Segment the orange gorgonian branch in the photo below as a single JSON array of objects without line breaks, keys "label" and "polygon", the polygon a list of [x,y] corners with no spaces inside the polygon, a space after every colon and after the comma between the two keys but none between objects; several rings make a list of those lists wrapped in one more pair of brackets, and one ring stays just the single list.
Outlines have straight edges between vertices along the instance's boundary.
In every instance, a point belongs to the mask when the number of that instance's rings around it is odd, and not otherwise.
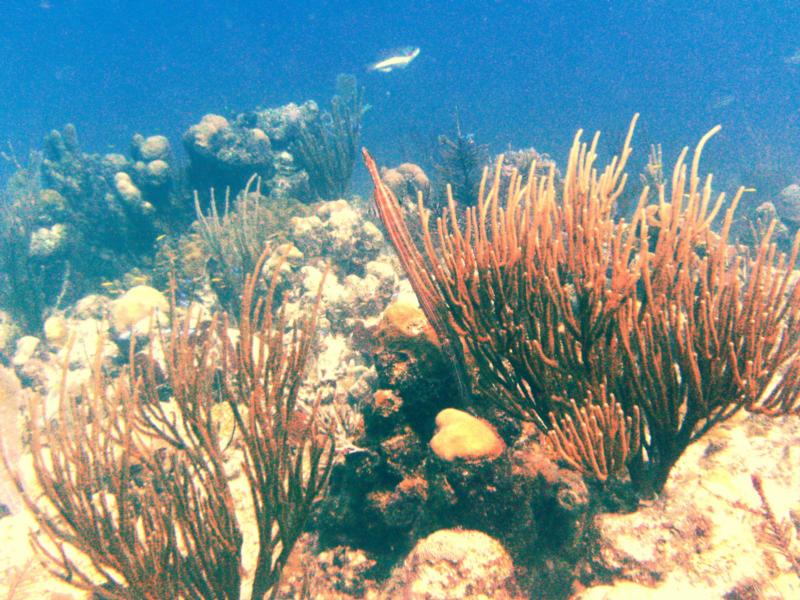
[{"label": "orange gorgonian branch", "polygon": [[44,417],[38,400],[31,405],[33,462],[41,498],[5,463],[42,531],[32,536],[35,547],[51,562],[57,575],[100,598],[158,600],[165,598],[238,599],[242,593],[241,533],[230,481],[229,462],[241,464],[250,489],[260,551],[249,597],[262,598],[276,588],[282,570],[331,472],[334,448],[332,435],[317,426],[316,405],[304,409],[297,400],[314,341],[318,302],[310,315],[289,327],[283,309],[273,312],[273,299],[280,265],[275,269],[267,297],[255,299],[255,290],[269,252],[265,250],[248,279],[243,294],[239,336],[232,336],[225,314],[205,323],[174,315],[170,328],[155,331],[146,352],[135,354],[136,340],[132,341],[128,365],[114,381],[103,375],[99,351],[91,380],[78,399],[67,396],[65,362],[59,413],[53,418]]},{"label": "orange gorgonian branch", "polygon": [[[475,400],[532,423],[550,436],[561,457],[591,476],[602,480],[625,463],[638,488],[645,493],[660,489],[677,458],[692,441],[742,408],[777,414],[798,413],[800,382],[800,283],[794,275],[800,237],[787,257],[778,255],[769,230],[752,257],[728,240],[733,214],[744,189],[740,189],[723,215],[725,194],[714,194],[711,175],[701,178],[698,168],[703,147],[718,128],[704,135],[687,165],[688,148],[680,154],[668,182],[659,180],[654,191],[645,186],[630,219],[618,218],[614,209],[628,179],[624,171],[630,153],[635,116],[620,154],[603,167],[597,166],[597,134],[588,145],[576,134],[562,181],[556,181],[555,169],[539,175],[534,161],[526,179],[514,170],[505,183],[500,158],[492,176],[485,170],[475,205],[461,210],[452,199],[434,222],[419,197],[422,242],[416,244],[393,193],[384,185],[372,157],[364,150],[380,215],[427,316]],[[601,450],[605,452],[606,468],[601,467]]]}]

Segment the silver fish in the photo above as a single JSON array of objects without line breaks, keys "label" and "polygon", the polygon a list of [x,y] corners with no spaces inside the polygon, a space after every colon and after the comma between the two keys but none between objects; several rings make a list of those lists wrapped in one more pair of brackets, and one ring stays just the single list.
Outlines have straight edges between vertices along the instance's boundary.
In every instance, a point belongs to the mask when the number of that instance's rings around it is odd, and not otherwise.
[{"label": "silver fish", "polygon": [[420,47],[408,47],[390,53],[384,58],[368,66],[366,70],[387,73],[397,69],[401,69],[405,68],[420,54]]},{"label": "silver fish", "polygon": [[800,49],[796,49],[794,53],[789,56],[785,57],[783,60],[784,63],[792,65],[796,65],[800,64]]}]

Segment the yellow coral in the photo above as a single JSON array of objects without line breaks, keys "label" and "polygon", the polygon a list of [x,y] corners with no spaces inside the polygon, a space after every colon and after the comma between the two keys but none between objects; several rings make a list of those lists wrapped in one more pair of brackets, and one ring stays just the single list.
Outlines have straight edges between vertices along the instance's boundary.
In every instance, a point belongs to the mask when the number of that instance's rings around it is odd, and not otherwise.
[{"label": "yellow coral", "polygon": [[505,444],[492,425],[485,421],[460,410],[452,408],[448,408],[441,411],[436,418],[437,431],[430,442],[430,446],[434,453],[445,461],[452,461],[457,459],[470,460],[478,460],[491,459],[498,457],[505,450]]}]

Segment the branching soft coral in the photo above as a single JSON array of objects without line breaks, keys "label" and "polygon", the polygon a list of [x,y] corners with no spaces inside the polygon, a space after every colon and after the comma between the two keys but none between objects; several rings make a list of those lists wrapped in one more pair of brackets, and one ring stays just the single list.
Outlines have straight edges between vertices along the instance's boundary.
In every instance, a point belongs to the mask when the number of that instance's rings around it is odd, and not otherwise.
[{"label": "branching soft coral", "polygon": [[314,339],[317,311],[296,323],[289,338],[285,333],[288,325],[281,309],[274,313],[271,306],[278,275],[273,276],[266,297],[254,297],[268,251],[264,251],[244,285],[239,334],[232,337],[225,316],[217,316],[208,324],[174,317],[171,328],[154,333],[147,351],[135,355],[136,341],[131,342],[130,361],[120,377],[112,381],[103,374],[99,354],[92,381],[77,399],[67,396],[65,363],[60,410],[54,420],[43,419],[38,401],[31,404],[31,447],[40,496],[15,474],[13,479],[41,529],[32,540],[60,577],[100,598],[141,599],[184,598],[238,600],[242,585],[242,535],[231,486],[229,461],[240,464],[250,492],[259,550],[250,597],[263,599],[276,584],[317,498],[326,485],[333,458],[333,438],[316,424],[316,405],[302,411],[297,398]]},{"label": "branching soft coral", "polygon": [[534,162],[526,180],[515,171],[501,198],[501,159],[491,179],[485,171],[475,204],[460,217],[453,197],[431,228],[429,212],[419,199],[419,214],[425,230],[421,249],[415,244],[392,192],[381,182],[374,160],[363,152],[375,185],[375,200],[384,223],[423,308],[454,365],[465,395],[510,415],[530,421],[550,436],[562,457],[589,476],[600,480],[627,470],[642,494],[659,490],[684,449],[713,426],[744,407],[779,414],[800,412],[800,280],[792,275],[800,245],[799,236],[789,256],[779,256],[768,232],[752,257],[727,241],[734,211],[744,189],[738,191],[715,230],[726,196],[712,192],[711,175],[701,178],[698,168],[702,149],[717,127],[701,139],[688,165],[686,148],[678,157],[669,183],[643,190],[631,221],[615,218],[615,205],[626,184],[625,166],[630,154],[635,117],[620,154],[604,168],[596,166],[598,135],[587,145],[578,131],[571,149],[562,186],[557,186],[553,167],[539,176]]}]

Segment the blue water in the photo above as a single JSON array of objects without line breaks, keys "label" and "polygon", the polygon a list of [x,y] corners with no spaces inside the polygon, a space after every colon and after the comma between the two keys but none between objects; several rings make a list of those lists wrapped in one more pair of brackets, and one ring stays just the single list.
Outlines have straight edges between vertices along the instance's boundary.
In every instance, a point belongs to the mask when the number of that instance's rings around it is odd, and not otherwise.
[{"label": "blue water", "polygon": [[[23,157],[51,129],[75,122],[85,151],[126,151],[133,133],[166,134],[178,148],[181,133],[207,112],[225,113],[307,99],[328,100],[338,72],[358,74],[372,108],[364,124],[364,141],[383,162],[414,158],[411,140],[453,130],[453,112],[457,106],[465,129],[497,151],[512,146],[534,146],[562,160],[576,128],[603,129],[610,149],[618,143],[633,112],[643,113],[635,147],[643,161],[648,143],[662,142],[668,163],[683,144],[692,144],[709,127],[721,122],[725,128],[707,154],[709,168],[732,175],[764,161],[788,178],[797,175],[800,96],[800,66],[785,62],[800,46],[800,4],[796,2],[518,2],[488,1],[436,2],[324,1],[96,0],[5,0],[0,9],[0,143]],[[366,73],[364,67],[384,49],[404,45],[418,45],[423,51],[407,70],[383,74]]]}]

